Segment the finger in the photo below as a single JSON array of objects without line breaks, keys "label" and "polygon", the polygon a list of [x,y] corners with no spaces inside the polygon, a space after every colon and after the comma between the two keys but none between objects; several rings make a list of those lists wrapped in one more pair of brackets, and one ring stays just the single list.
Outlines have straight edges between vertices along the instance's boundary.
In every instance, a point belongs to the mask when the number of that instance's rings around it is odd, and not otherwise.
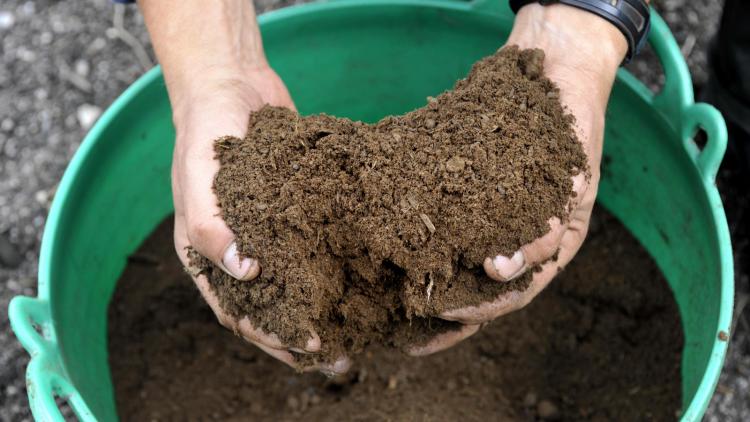
[{"label": "finger", "polygon": [[[208,281],[205,276],[192,277],[202,295],[214,313],[221,324],[225,327],[236,332],[246,340],[255,344],[262,344],[267,347],[279,350],[292,350],[299,353],[312,353],[319,352],[321,346],[321,342],[319,336],[313,332],[304,349],[293,348],[289,348],[281,342],[277,335],[273,333],[269,334],[261,329],[254,327],[248,318],[244,317],[238,322],[223,311],[219,303],[218,298],[211,290]],[[184,232],[184,227],[181,223],[183,216],[175,215],[175,245],[178,255],[185,266],[189,268],[189,261],[186,247],[188,244],[187,238]]]},{"label": "finger", "polygon": [[220,217],[220,212],[212,188],[214,169],[218,164],[213,160],[196,159],[188,161],[191,172],[186,176],[187,182],[182,184],[186,230],[189,242],[199,253],[213,262],[220,268],[234,278],[240,280],[249,280],[257,277],[260,272],[260,266],[256,259],[240,256],[233,234]]},{"label": "finger", "polygon": [[[474,325],[493,320],[503,314],[510,312],[516,308],[526,296],[524,292],[516,291],[512,291],[501,295],[493,301],[481,303],[482,304],[442,312],[439,317],[446,320],[459,322],[465,324]],[[533,283],[533,279],[532,282],[527,289],[531,289]]]},{"label": "finger", "polygon": [[219,302],[218,298],[211,289],[207,278],[203,275],[199,275],[196,277],[192,277],[195,283],[204,299],[216,316],[220,324],[226,328],[236,333],[239,333],[238,324],[237,320],[224,311]]},{"label": "finger", "polygon": [[312,353],[319,352],[321,344],[319,336],[313,332],[307,342],[304,349],[296,348],[291,348],[283,344],[275,333],[267,333],[261,329],[253,326],[248,317],[244,317],[239,321],[238,328],[239,333],[248,341],[260,343],[272,348],[282,350],[290,350],[299,353]]},{"label": "finger", "polygon": [[548,221],[550,229],[546,234],[530,243],[523,246],[510,257],[499,255],[492,258],[486,258],[483,265],[486,274],[494,280],[503,282],[515,279],[524,273],[529,268],[552,257],[559,248],[560,242],[568,226],[563,224],[559,218],[554,217]]},{"label": "finger", "polygon": [[293,368],[297,369],[296,361],[293,355],[288,351],[284,350],[280,350],[269,347],[261,343],[251,341],[251,343],[255,345],[267,354]]},{"label": "finger", "polygon": [[[486,258],[483,264],[484,270],[489,277],[497,281],[508,281],[516,278],[523,274],[529,269],[548,260],[558,252],[563,236],[568,229],[568,224],[563,222],[557,217],[553,217],[548,222],[550,229],[546,234],[530,243],[523,246],[511,256],[498,255],[493,258]],[[572,214],[577,208],[585,194],[588,185],[585,173],[582,172],[572,178],[574,194],[571,198],[568,205],[569,213]]]},{"label": "finger", "polygon": [[414,346],[407,350],[407,354],[411,356],[426,356],[452,347],[467,338],[478,332],[480,325],[465,325],[458,329],[439,334],[429,341],[426,345],[420,346]]},{"label": "finger", "polygon": [[318,371],[323,373],[330,377],[344,374],[349,371],[352,365],[352,361],[347,357],[341,357],[332,364],[320,364],[308,367],[302,370],[306,372]]},{"label": "finger", "polygon": [[[342,357],[332,364],[317,364],[301,368],[302,372],[321,372],[328,376],[333,376],[345,374],[351,367],[351,362],[349,358],[345,357]],[[261,343],[251,342],[267,354],[295,369],[300,369],[293,354],[288,351],[271,348]]]},{"label": "finger", "polygon": [[[260,266],[257,260],[240,255],[233,233],[222,219],[218,203],[213,191],[214,178],[219,169],[219,163],[214,158],[213,141],[224,134],[199,122],[190,129],[190,139],[206,140],[202,142],[195,142],[191,145],[182,149],[174,156],[173,189],[176,185],[179,189],[179,197],[175,198],[176,207],[184,214],[185,231],[190,245],[232,277],[239,280],[249,280],[255,278],[260,272]],[[230,119],[219,127],[228,128],[234,127],[237,123]],[[239,130],[224,129],[233,133]],[[183,144],[190,141],[182,140]]]},{"label": "finger", "polygon": [[557,260],[547,262],[541,266],[541,270],[533,274],[532,280],[527,289],[523,291],[511,291],[500,296],[491,302],[486,302],[476,306],[471,306],[459,309],[447,311],[440,314],[440,318],[453,321],[457,321],[466,324],[478,324],[489,321],[524,307],[549,284],[552,279],[570,262],[580,248],[586,235],[588,225],[571,225],[570,229],[565,232],[561,241],[559,254]]}]

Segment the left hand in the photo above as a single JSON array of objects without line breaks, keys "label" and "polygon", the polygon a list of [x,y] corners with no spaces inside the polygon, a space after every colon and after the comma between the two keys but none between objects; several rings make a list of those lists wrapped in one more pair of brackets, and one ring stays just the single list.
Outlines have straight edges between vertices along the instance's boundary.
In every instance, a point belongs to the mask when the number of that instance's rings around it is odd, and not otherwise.
[{"label": "left hand", "polygon": [[[568,264],[580,248],[587,234],[590,216],[595,202],[600,174],[599,168],[602,152],[605,110],[617,70],[627,51],[627,42],[621,32],[614,26],[598,16],[570,6],[529,4],[519,11],[507,45],[517,45],[521,48],[541,48],[545,51],[544,74],[560,88],[560,99],[566,109],[575,116],[575,130],[587,156],[590,170],[589,179],[582,173],[573,178],[573,192],[569,204],[569,219],[564,225],[558,217],[549,221],[550,231],[540,238],[522,247],[510,257],[498,256],[485,258],[484,268],[487,275],[496,282],[508,282],[541,263],[541,270],[534,273],[529,287],[523,291],[513,291],[497,297],[494,301],[444,312],[439,317],[464,324],[462,329],[441,334],[425,345],[408,350],[411,355],[426,355],[448,348],[477,332],[481,324],[524,307],[548,285],[561,268]],[[556,252],[557,260],[549,260]]]}]

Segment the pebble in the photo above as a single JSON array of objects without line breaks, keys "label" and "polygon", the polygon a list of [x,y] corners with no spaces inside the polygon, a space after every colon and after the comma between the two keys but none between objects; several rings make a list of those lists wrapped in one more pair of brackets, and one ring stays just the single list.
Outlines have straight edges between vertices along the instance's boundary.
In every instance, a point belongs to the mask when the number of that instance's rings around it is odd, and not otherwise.
[{"label": "pebble", "polygon": [[52,33],[48,31],[45,31],[40,34],[39,40],[42,45],[48,45],[52,42],[54,38]]},{"label": "pebble", "polygon": [[0,11],[0,30],[5,30],[10,28],[14,25],[15,21],[15,17],[11,12],[7,11]]},{"label": "pebble", "polygon": [[431,129],[435,128],[436,124],[435,120],[431,119],[426,119],[424,123],[425,128],[430,129]]},{"label": "pebble", "polygon": [[256,401],[251,404],[250,407],[251,412],[255,414],[259,414],[259,413],[263,412],[263,405],[259,402]]},{"label": "pebble", "polygon": [[26,62],[31,62],[35,61],[36,57],[36,53],[24,47],[21,47],[16,50],[16,57],[20,60]]},{"label": "pebble", "polygon": [[538,400],[538,398],[535,392],[531,391],[524,396],[523,401],[523,405],[526,407],[533,407],[537,404]]},{"label": "pebble", "polygon": [[293,410],[297,410],[299,408],[300,404],[299,400],[296,396],[291,395],[287,397],[286,406]]},{"label": "pebble", "polygon": [[560,417],[560,413],[558,408],[555,404],[548,400],[543,400],[538,403],[537,408],[537,412],[539,417],[544,420],[558,420]]},{"label": "pebble", "polygon": [[390,375],[388,379],[388,383],[387,388],[390,390],[394,390],[397,388],[398,384],[398,378],[394,375]]},{"label": "pebble", "polygon": [[35,199],[39,204],[46,205],[49,199],[49,195],[47,191],[45,190],[40,190],[36,192],[35,191],[34,197]]},{"label": "pebble", "polygon": [[300,395],[299,399],[300,403],[300,410],[304,411],[309,407],[310,403],[310,394],[306,392],[302,392]]},{"label": "pebble", "polygon": [[0,129],[1,129],[6,132],[8,132],[12,131],[15,126],[15,122],[13,120],[9,118],[5,118],[0,124]]},{"label": "pebble", "polygon": [[27,16],[31,16],[35,14],[36,13],[36,9],[35,4],[33,1],[26,1],[21,7],[20,9],[23,15]]},{"label": "pebble", "polygon": [[321,398],[320,396],[316,394],[312,394],[310,397],[310,404],[313,405],[317,405],[321,402]]},{"label": "pebble", "polygon": [[83,59],[79,59],[75,61],[74,66],[74,71],[81,76],[85,77],[89,75],[90,71],[90,67],[89,62]]},{"label": "pebble", "polygon": [[0,234],[0,265],[1,267],[13,269],[19,267],[23,260],[23,258],[20,252],[16,246],[12,244],[10,240],[4,234]]},{"label": "pebble", "polygon": [[79,106],[76,112],[76,117],[81,128],[87,130],[91,127],[101,114],[102,112],[101,108],[90,104],[84,104]]},{"label": "pebble", "polygon": [[368,376],[368,372],[366,368],[364,368],[360,370],[357,375],[357,381],[360,383],[364,383],[366,380]]},{"label": "pebble", "polygon": [[92,53],[97,52],[104,49],[107,44],[107,42],[104,38],[100,37],[96,37],[93,42],[88,46],[87,51]]},{"label": "pebble", "polygon": [[446,162],[446,169],[448,172],[455,173],[463,171],[466,165],[466,160],[459,156],[454,156]]}]

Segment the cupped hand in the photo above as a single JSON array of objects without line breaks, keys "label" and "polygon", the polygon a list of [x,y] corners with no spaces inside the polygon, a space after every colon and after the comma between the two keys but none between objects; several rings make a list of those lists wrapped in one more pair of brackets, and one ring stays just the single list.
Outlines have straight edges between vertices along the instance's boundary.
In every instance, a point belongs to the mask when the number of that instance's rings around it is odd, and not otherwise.
[{"label": "cupped hand", "polygon": [[[213,190],[213,182],[220,165],[214,158],[214,140],[227,135],[243,138],[246,132],[250,114],[266,104],[294,109],[294,105],[283,82],[269,66],[265,56],[253,2],[244,0],[214,0],[208,8],[205,2],[176,0],[138,0],[139,4],[166,82],[176,133],[172,170],[172,184],[175,213],[174,241],[177,252],[183,264],[189,267],[186,247],[191,247],[240,282],[252,283],[261,271],[260,264],[251,257],[239,257],[233,234],[222,219]],[[194,279],[200,291],[222,324],[277,359],[298,369],[293,353],[315,353],[320,351],[321,341],[316,333],[310,333],[310,339],[302,349],[293,349],[282,343],[276,335],[264,332],[251,324],[248,318],[235,319],[223,311],[205,276],[199,276]],[[336,362],[303,369],[324,371],[332,374],[345,372],[350,365],[348,359],[342,358]]]},{"label": "cupped hand", "polygon": [[462,329],[440,335],[427,344],[410,350],[412,355],[425,355],[448,348],[477,332],[482,324],[524,307],[551,282],[555,275],[571,261],[585,239],[598,188],[606,106],[617,70],[627,50],[627,44],[623,35],[610,23],[592,14],[569,6],[559,5],[544,6],[532,4],[522,8],[518,14],[507,45],[516,45],[522,48],[541,48],[545,51],[544,74],[558,85],[561,103],[575,118],[575,130],[587,156],[589,171],[573,177],[573,190],[568,206],[569,215],[565,222],[556,217],[549,221],[550,231],[540,238],[522,247],[511,256],[491,255],[484,261],[484,271],[495,282],[502,283],[514,279],[535,268],[530,284],[526,290],[508,292],[491,301],[474,306],[446,311],[439,317],[464,324]]},{"label": "cupped hand", "polygon": [[[226,135],[244,138],[250,113],[266,104],[294,109],[294,105],[286,88],[275,72],[269,66],[263,65],[237,74],[223,72],[217,76],[203,75],[197,88],[189,93],[182,103],[186,105],[175,113],[176,140],[172,170],[172,184],[175,213],[174,239],[176,250],[183,264],[188,267],[187,247],[192,247],[238,281],[252,283],[262,270],[256,259],[239,256],[232,232],[223,221],[212,186],[220,164],[214,159],[213,140]],[[320,350],[321,342],[317,334],[313,332],[304,349],[287,347],[275,334],[265,332],[251,324],[248,318],[236,319],[223,311],[205,276],[199,275],[194,280],[204,298],[223,325],[277,359],[296,368],[297,364],[292,353],[315,353]],[[345,372],[349,366],[349,359],[343,358],[336,362],[304,368],[333,374]]]}]

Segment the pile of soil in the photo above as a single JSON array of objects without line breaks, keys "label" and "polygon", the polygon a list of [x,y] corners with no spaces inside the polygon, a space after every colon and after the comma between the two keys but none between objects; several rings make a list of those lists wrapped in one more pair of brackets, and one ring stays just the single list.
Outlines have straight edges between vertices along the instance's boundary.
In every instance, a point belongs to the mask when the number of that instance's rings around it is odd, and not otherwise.
[{"label": "pile of soil", "polygon": [[336,380],[317,374],[298,374],[221,327],[174,255],[170,220],[163,223],[134,255],[116,287],[109,313],[109,355],[119,415],[123,421],[164,420],[363,420],[593,420],[674,420],[681,403],[680,363],[683,340],[678,311],[668,285],[646,252],[615,219],[596,209],[588,239],[573,262],[526,308],[501,318],[455,348],[424,358],[411,358],[381,346],[372,346],[359,356],[349,374]]},{"label": "pile of soil", "polygon": [[370,342],[401,346],[428,338],[437,330],[449,329],[451,324],[431,318],[442,311],[491,301],[504,292],[527,288],[531,273],[507,283],[492,281],[482,271],[485,258],[499,254],[511,256],[517,249],[548,232],[550,218],[566,219],[572,191],[571,177],[587,170],[586,157],[573,129],[574,118],[562,108],[557,87],[543,75],[544,52],[508,47],[476,63],[467,78],[457,82],[453,90],[428,100],[428,105],[400,117],[387,117],[373,125],[325,115],[302,117],[287,109],[267,107],[251,115],[246,138],[225,137],[216,141],[215,152],[221,166],[213,185],[224,219],[236,236],[240,255],[258,259],[263,270],[260,278],[246,283],[232,278],[193,251],[190,264],[207,276],[225,311],[238,318],[248,316],[252,323],[292,346],[304,347],[312,331],[318,333],[322,341],[321,360],[360,353]]}]

